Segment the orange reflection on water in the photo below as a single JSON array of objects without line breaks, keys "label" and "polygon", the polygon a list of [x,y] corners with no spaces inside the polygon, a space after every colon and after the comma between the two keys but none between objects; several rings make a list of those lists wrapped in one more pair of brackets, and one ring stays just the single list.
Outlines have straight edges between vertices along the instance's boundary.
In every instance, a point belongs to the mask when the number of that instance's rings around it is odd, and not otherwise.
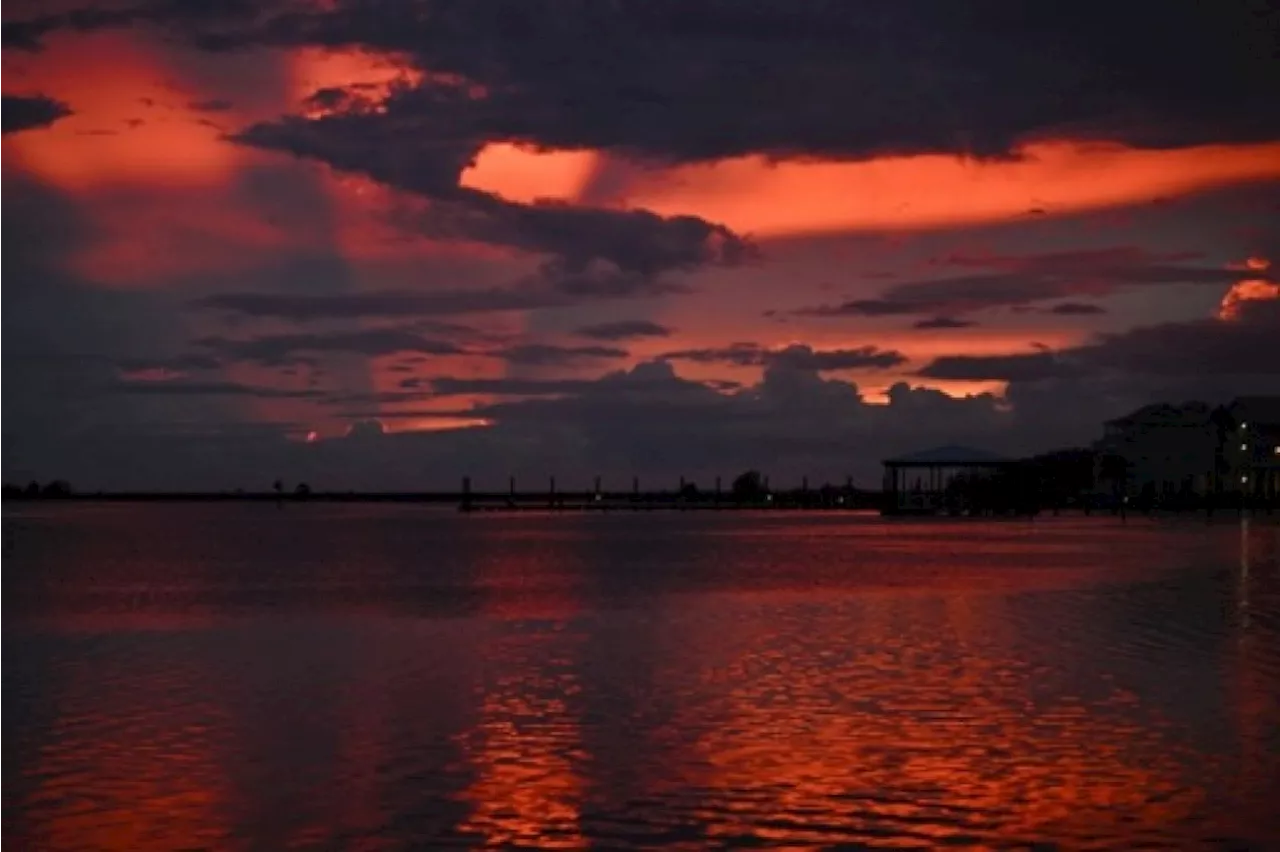
[{"label": "orange reflection on water", "polygon": [[476,772],[476,779],[461,796],[474,807],[471,814],[459,825],[460,832],[480,835],[488,846],[535,845],[546,847],[573,848],[585,845],[579,823],[584,784],[578,765],[584,760],[578,723],[568,704],[581,689],[566,658],[553,655],[543,662],[490,659],[498,672],[484,687],[479,724],[463,738],[467,755]]},{"label": "orange reflection on water", "polygon": [[1046,673],[1017,654],[1018,634],[1001,598],[956,592],[943,597],[884,594],[849,607],[842,617],[817,608],[806,610],[803,648],[782,644],[787,616],[777,613],[727,621],[717,638],[738,650],[723,668],[706,674],[727,684],[717,725],[687,724],[703,730],[687,781],[727,794],[701,814],[710,834],[726,842],[830,843],[853,839],[915,846],[982,837],[1020,843],[1112,834],[1128,835],[1166,828],[1204,808],[1206,792],[1184,778],[1185,762],[1174,756],[1155,713],[1142,713],[1135,696],[1118,689],[1105,696],[1056,696],[1037,687]]},{"label": "orange reflection on water", "polygon": [[225,843],[230,834],[227,781],[222,770],[230,752],[216,733],[221,729],[218,705],[185,680],[170,681],[172,674],[153,660],[126,663],[117,656],[115,668],[102,669],[87,661],[68,671],[55,699],[64,709],[57,714],[51,729],[41,733],[43,743],[34,766],[36,785],[23,807],[35,816],[26,833],[27,849],[85,849],[136,852],[173,849],[178,838],[186,848],[211,848]]},{"label": "orange reflection on water", "polygon": [[[527,537],[522,546],[511,540],[493,549],[494,558],[476,560],[480,584],[488,590],[484,612],[497,620],[483,653],[478,723],[460,739],[476,777],[460,797],[472,806],[472,813],[457,827],[461,833],[480,835],[488,847],[537,846],[544,848],[580,848],[587,845],[579,824],[585,784],[579,767],[584,759],[579,718],[572,707],[582,690],[575,664],[584,638],[561,620],[579,608],[576,597],[559,584],[556,591],[529,587],[530,578],[546,575],[548,554],[564,557],[564,552],[539,546],[537,528],[515,532],[516,538]],[[540,619],[555,618],[549,628],[542,623],[533,631],[521,625],[521,619]]]}]

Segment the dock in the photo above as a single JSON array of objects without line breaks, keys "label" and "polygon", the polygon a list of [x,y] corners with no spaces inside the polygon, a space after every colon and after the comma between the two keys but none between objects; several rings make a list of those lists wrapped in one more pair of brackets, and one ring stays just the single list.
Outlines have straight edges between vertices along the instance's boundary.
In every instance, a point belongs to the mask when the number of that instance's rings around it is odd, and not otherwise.
[{"label": "dock", "polygon": [[722,490],[720,478],[716,480],[714,489],[703,491],[682,479],[675,490],[640,491],[638,479],[634,479],[630,491],[604,491],[598,476],[591,489],[563,491],[557,488],[555,477],[550,478],[546,491],[517,491],[513,478],[505,492],[473,490],[470,477],[462,480],[458,504],[460,511],[471,513],[555,512],[746,511],[806,510],[811,511],[846,511],[879,509],[882,501],[880,493],[856,490],[849,482],[843,488],[827,485],[811,490],[806,479],[799,488],[775,491],[765,486],[747,493]]}]

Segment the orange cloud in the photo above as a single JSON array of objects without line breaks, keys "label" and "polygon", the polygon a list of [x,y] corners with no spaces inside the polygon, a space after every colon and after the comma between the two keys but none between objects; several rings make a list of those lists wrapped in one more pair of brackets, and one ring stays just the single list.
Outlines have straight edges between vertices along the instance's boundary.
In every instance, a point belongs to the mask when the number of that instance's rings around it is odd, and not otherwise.
[{"label": "orange cloud", "polygon": [[67,103],[74,113],[45,130],[10,135],[4,139],[4,156],[48,182],[71,192],[116,183],[210,185],[224,179],[247,153],[222,141],[218,129],[198,122],[201,116],[186,109],[185,104],[200,95],[177,88],[157,52],[125,34],[116,32],[90,35],[64,35],[53,39],[48,49],[35,57],[21,75],[6,75],[5,90],[9,93],[37,91]]},{"label": "orange cloud", "polygon": [[[761,238],[833,232],[932,229],[994,222],[1034,215],[1064,215],[1140,203],[1236,184],[1280,178],[1280,143],[1205,146],[1171,150],[1142,150],[1111,144],[1052,141],[1026,145],[1013,160],[980,161],[953,155],[889,156],[861,162],[772,162],[757,155],[710,163],[638,172],[616,201],[666,215],[695,214]],[[463,174],[464,185],[527,201],[534,185],[538,195],[575,201],[584,183],[575,169],[565,169],[566,156],[580,157],[584,164],[591,153],[544,152],[492,145],[482,151],[474,167]]]},{"label": "orange cloud", "polygon": [[[924,379],[914,374],[915,370],[937,358],[958,353],[992,356],[1027,350],[1029,339],[1056,351],[1084,343],[1088,332],[1078,328],[1027,327],[1009,328],[976,327],[968,329],[942,330],[926,334],[904,329],[862,330],[855,336],[843,331],[811,327],[798,337],[781,335],[774,327],[763,327],[752,330],[739,327],[728,333],[683,333],[675,345],[671,340],[635,342],[630,348],[634,361],[648,360],[673,349],[726,348],[737,340],[751,339],[770,349],[782,349],[791,344],[802,343],[817,349],[852,349],[870,344],[882,349],[901,351],[909,360],[907,364],[895,368],[832,372],[827,375],[855,382],[864,400],[873,403],[887,403],[889,387],[903,381],[914,387],[929,387],[955,397],[988,393],[1003,396],[1008,382]],[[677,364],[677,372],[684,378],[697,381],[732,380],[749,386],[760,379],[761,367],[682,361]]]},{"label": "orange cloud", "polygon": [[327,50],[319,48],[301,48],[289,54],[289,96],[294,103],[300,103],[320,89],[354,87],[371,100],[380,102],[396,84],[417,85],[424,76],[404,59],[385,54],[375,54],[358,50]]},{"label": "orange cloud", "polygon": [[1264,272],[1271,268],[1271,262],[1266,258],[1254,256],[1250,256],[1243,261],[1230,263],[1227,264],[1227,269],[1248,272]]},{"label": "orange cloud", "polygon": [[601,158],[592,151],[543,151],[506,143],[493,143],[482,148],[473,166],[464,172],[461,182],[463,186],[494,192],[509,200],[529,204],[541,199],[573,201],[578,199],[587,185]]},{"label": "orange cloud", "polygon": [[68,258],[73,269],[91,281],[119,288],[147,288],[160,285],[177,275],[192,273],[232,272],[253,266],[269,253],[308,245],[308,235],[272,219],[222,189],[201,190],[158,188],[141,193],[104,191],[91,193],[80,210],[92,221],[98,238]]},{"label": "orange cloud", "polygon": [[1234,320],[1239,318],[1241,310],[1241,303],[1247,301],[1280,299],[1280,284],[1262,279],[1249,279],[1237,283],[1230,288],[1221,301],[1218,313],[1219,320]]},{"label": "orange cloud", "polygon": [[[1280,299],[1280,284],[1264,278],[1249,278],[1235,283],[1222,298],[1217,315],[1221,320],[1237,320],[1241,312],[1241,303],[1248,301]],[[1266,273],[1272,266],[1270,259],[1260,256],[1251,256],[1242,261],[1228,263],[1226,269],[1248,273]]]}]

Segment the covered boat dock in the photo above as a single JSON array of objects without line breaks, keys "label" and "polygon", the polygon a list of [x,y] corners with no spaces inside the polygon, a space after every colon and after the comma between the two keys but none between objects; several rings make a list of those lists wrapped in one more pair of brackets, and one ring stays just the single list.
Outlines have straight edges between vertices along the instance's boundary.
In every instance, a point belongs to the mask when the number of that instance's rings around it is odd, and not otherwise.
[{"label": "covered boat dock", "polygon": [[1021,501],[1020,462],[980,449],[956,445],[947,445],[884,460],[884,514],[978,514],[1016,511]]}]

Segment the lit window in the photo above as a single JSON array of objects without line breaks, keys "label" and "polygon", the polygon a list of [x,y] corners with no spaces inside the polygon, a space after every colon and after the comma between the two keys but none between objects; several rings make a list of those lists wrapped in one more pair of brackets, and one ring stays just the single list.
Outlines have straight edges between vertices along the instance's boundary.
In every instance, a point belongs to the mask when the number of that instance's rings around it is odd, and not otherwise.
[{"label": "lit window", "polygon": [[1241,484],[1247,484],[1248,480],[1248,477],[1249,476],[1245,475],[1240,477]]},{"label": "lit window", "polygon": [[1243,451],[1247,451],[1248,447],[1247,444],[1242,443],[1240,446],[1240,450]]}]

